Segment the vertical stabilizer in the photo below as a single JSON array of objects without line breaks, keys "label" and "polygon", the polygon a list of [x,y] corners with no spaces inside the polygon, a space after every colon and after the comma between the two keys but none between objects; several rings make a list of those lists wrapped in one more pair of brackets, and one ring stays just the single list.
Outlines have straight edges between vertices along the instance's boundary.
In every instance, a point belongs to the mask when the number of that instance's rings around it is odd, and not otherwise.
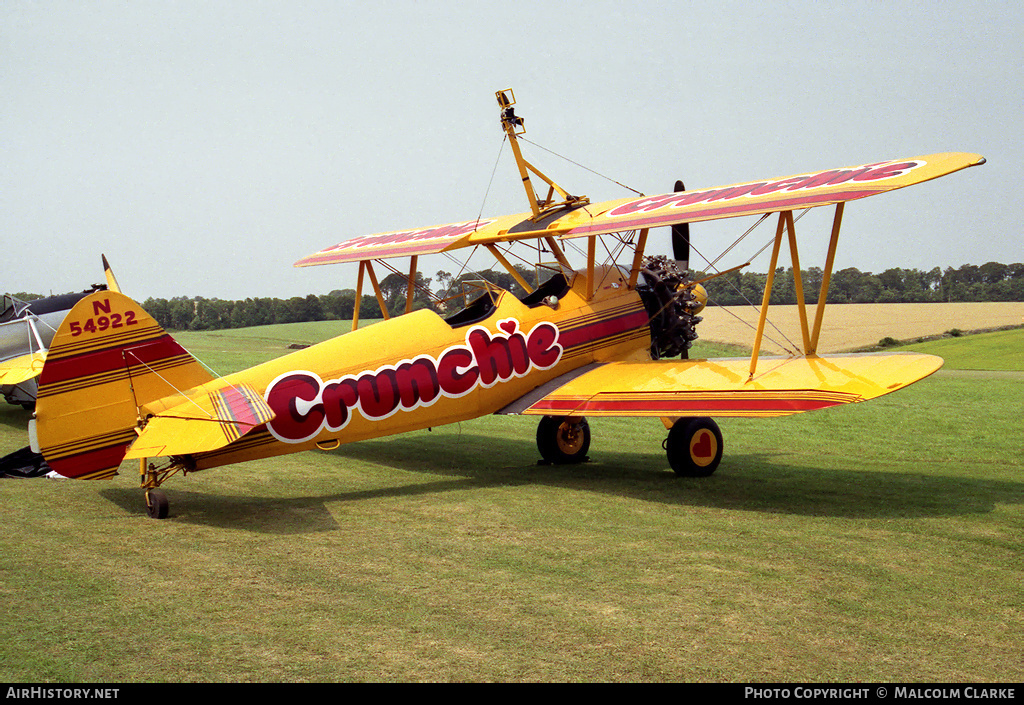
[{"label": "vertical stabilizer", "polygon": [[214,377],[133,300],[115,291],[98,291],[81,300],[67,315],[53,339],[40,377],[36,414],[36,436],[39,449],[52,469],[67,477],[89,479],[107,478],[115,475],[127,448],[138,437],[135,430],[139,423],[139,406],[210,381]]}]

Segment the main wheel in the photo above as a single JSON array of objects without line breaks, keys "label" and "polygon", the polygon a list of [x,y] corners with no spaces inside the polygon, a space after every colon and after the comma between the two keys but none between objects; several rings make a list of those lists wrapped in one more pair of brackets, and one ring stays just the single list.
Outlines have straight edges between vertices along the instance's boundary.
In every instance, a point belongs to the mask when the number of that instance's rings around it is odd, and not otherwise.
[{"label": "main wheel", "polygon": [[537,428],[537,445],[541,455],[548,462],[558,464],[572,464],[584,462],[587,458],[591,437],[588,423],[585,418],[579,417],[573,418],[567,417],[543,416]]},{"label": "main wheel", "polygon": [[162,490],[156,489],[148,489],[145,494],[146,507],[148,515],[152,518],[157,519],[163,519],[167,517],[169,512],[169,503],[166,495]]},{"label": "main wheel", "polygon": [[691,477],[708,477],[717,469],[723,454],[723,439],[720,429],[714,420],[704,417],[697,418],[681,418],[675,422],[668,435],[665,445],[669,463],[675,473],[680,476]]}]

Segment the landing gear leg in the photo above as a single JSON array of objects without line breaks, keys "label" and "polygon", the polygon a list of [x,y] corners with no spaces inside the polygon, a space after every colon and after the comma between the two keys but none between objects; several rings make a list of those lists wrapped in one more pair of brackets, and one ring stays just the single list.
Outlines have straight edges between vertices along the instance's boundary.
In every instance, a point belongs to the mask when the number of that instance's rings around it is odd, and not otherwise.
[{"label": "landing gear leg", "polygon": [[713,474],[720,462],[723,454],[723,439],[720,429],[713,419],[702,417],[692,418],[684,417],[677,420],[673,425],[664,444],[670,465],[677,475],[687,477],[705,477]]},{"label": "landing gear leg", "polygon": [[537,431],[537,445],[543,460],[555,464],[574,464],[586,461],[591,438],[588,422],[582,417],[544,416],[539,423]]}]

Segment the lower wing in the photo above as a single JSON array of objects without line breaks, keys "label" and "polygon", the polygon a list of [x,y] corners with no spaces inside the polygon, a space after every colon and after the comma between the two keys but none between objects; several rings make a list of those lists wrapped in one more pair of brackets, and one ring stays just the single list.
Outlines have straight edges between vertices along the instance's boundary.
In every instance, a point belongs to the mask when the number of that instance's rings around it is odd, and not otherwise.
[{"label": "lower wing", "polygon": [[36,377],[40,374],[46,357],[45,353],[35,352],[23,355],[0,362],[0,385],[16,385]]},{"label": "lower wing", "polygon": [[782,416],[848,403],[864,401],[898,390],[931,374],[942,366],[944,360],[935,356],[912,353],[889,353],[791,357],[787,358],[761,358],[756,375],[749,377],[749,358],[677,360],[642,362],[614,362],[592,367],[555,388],[545,386],[524,398],[505,412],[535,415],[577,416],[644,416],[668,418],[685,416],[752,417]]}]

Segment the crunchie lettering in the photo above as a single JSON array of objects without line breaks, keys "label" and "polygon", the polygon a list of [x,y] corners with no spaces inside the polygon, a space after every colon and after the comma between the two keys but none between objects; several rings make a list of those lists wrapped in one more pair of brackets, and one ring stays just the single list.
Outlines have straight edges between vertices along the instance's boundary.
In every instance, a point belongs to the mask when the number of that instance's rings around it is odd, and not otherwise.
[{"label": "crunchie lettering", "polygon": [[493,333],[481,326],[474,326],[465,335],[466,344],[449,347],[436,358],[426,355],[325,382],[315,373],[303,370],[290,371],[274,379],[265,392],[265,399],[276,415],[267,428],[275,438],[287,443],[299,443],[311,440],[323,431],[336,432],[343,429],[357,410],[367,420],[383,420],[398,412],[429,406],[442,397],[457,398],[466,395],[478,386],[488,388],[516,377],[524,377],[533,370],[546,370],[557,364],[562,354],[558,327],[549,322],[539,323],[525,334],[516,319],[504,319],[498,323],[498,331]]}]

